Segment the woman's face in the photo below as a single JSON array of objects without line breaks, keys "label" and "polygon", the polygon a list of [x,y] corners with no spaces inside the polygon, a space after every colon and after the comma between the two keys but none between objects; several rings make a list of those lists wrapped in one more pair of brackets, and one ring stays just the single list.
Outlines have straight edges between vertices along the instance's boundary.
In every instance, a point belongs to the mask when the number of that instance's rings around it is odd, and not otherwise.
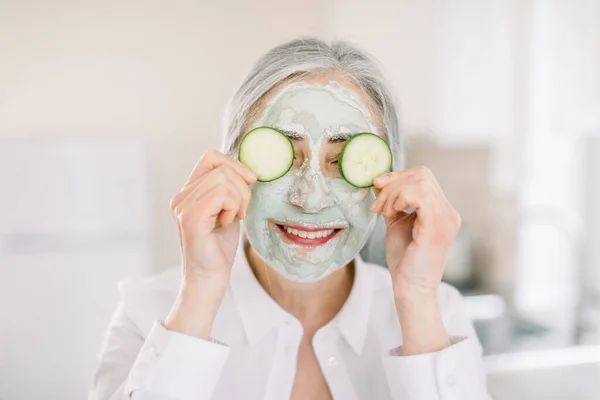
[{"label": "woman's face", "polygon": [[362,132],[379,133],[364,99],[353,86],[322,78],[292,83],[272,94],[261,114],[250,128],[265,126],[276,128],[288,136],[294,145],[295,155],[293,168],[284,176],[272,182],[255,184],[252,189],[252,196],[244,226],[247,237],[257,254],[270,266],[289,279],[296,281],[309,282],[321,279],[351,261],[364,245],[373,229],[377,215],[369,211],[374,195],[371,188],[356,188],[340,177],[337,162],[340,151],[345,141],[354,134]]}]

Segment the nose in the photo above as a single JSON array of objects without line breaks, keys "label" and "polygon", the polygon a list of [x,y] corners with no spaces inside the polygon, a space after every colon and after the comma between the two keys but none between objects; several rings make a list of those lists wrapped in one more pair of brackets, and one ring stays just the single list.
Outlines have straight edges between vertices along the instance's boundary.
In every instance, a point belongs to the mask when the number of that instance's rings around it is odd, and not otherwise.
[{"label": "nose", "polygon": [[298,180],[291,190],[288,199],[290,204],[304,212],[309,213],[317,213],[323,210],[335,206],[335,199],[328,186],[323,175],[318,172],[306,170],[298,177]]}]

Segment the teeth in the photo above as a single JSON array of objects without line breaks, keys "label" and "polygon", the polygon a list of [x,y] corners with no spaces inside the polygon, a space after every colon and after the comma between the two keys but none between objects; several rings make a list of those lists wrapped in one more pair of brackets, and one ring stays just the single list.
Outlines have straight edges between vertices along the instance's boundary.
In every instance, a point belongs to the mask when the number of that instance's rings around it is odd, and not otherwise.
[{"label": "teeth", "polygon": [[289,227],[284,227],[286,231],[290,234],[298,236],[302,238],[314,239],[326,237],[330,235],[334,232],[334,229],[309,232],[305,231],[299,231],[298,229],[294,229]]}]

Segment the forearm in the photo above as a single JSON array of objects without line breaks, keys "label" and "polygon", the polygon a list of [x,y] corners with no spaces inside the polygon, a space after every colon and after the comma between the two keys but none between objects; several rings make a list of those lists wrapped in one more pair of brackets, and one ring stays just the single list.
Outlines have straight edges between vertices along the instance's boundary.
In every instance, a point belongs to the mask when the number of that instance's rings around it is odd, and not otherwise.
[{"label": "forearm", "polygon": [[424,295],[421,293],[412,293],[406,290],[396,292],[403,294],[395,297],[396,308],[401,326],[403,340],[402,349],[402,355],[407,356],[435,352],[439,351],[451,345],[449,337],[444,326],[439,306],[437,297],[433,295]]},{"label": "forearm", "polygon": [[166,329],[191,336],[207,340],[209,339],[212,325],[225,293],[227,280],[205,280],[199,281],[197,280],[192,282],[185,281],[182,285],[178,296],[169,314],[164,323]]},{"label": "forearm", "polygon": [[[415,291],[408,289],[395,291],[395,301],[403,337],[402,347],[392,349],[384,359],[384,366],[390,388],[391,398],[396,399],[475,400],[492,400],[487,391],[485,375],[481,357],[482,351],[472,324],[464,312],[464,305],[458,291],[447,286],[437,290],[421,288]],[[442,320],[439,302],[443,305],[444,317]],[[454,341],[454,337],[463,339]]]}]

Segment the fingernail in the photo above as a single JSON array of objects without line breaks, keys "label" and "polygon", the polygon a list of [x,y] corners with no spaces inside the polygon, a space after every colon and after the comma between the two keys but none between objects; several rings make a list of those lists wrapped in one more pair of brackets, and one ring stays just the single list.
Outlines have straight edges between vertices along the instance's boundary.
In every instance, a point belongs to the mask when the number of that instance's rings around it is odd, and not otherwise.
[{"label": "fingernail", "polygon": [[389,178],[386,174],[375,179],[374,183],[376,186],[380,186],[386,183]]},{"label": "fingernail", "polygon": [[376,200],[375,203],[374,201],[370,208],[371,210],[371,211],[375,212],[375,209],[376,211],[378,204]]},{"label": "fingernail", "polygon": [[252,180],[256,181],[258,177],[257,176],[254,172],[250,171],[248,174],[248,178]]}]

